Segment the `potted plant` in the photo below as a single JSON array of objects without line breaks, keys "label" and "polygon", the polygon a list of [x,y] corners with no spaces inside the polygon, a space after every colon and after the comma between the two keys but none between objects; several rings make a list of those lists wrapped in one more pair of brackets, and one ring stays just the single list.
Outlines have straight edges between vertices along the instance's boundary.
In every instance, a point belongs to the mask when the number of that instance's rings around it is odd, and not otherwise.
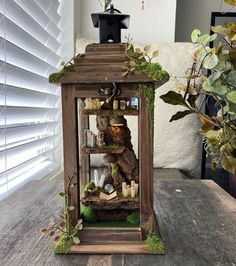
[{"label": "potted plant", "polygon": [[[159,97],[165,102],[174,105],[183,105],[187,110],[177,112],[169,121],[174,121],[182,118],[187,115],[196,113],[201,122],[200,132],[204,140],[206,153],[211,157],[211,164],[213,169],[220,165],[235,177],[236,171],[236,23],[229,22],[224,26],[216,26],[211,28],[214,34],[210,36],[209,34],[201,35],[199,28],[193,31],[191,36],[192,40],[198,47],[194,55],[192,68],[189,74],[186,78],[186,85],[182,85],[178,88],[180,92],[170,91],[166,94]],[[205,103],[210,99],[214,99],[215,107],[216,112],[212,115],[205,115],[204,110]],[[219,40],[218,44],[211,49],[208,44],[217,39]],[[225,0],[226,3],[236,6],[236,1],[230,0]]]}]

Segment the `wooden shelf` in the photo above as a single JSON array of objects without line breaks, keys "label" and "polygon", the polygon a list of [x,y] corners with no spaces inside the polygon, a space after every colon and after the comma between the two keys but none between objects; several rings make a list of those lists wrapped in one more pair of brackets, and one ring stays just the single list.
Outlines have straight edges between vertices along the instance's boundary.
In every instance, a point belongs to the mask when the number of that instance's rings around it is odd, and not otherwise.
[{"label": "wooden shelf", "polygon": [[126,146],[114,146],[116,145],[112,146],[97,147],[93,148],[87,147],[82,146],[81,149],[81,153],[84,154],[93,154],[108,153],[113,154],[122,153],[124,151],[125,147]]},{"label": "wooden shelf", "polygon": [[134,116],[138,116],[139,114],[139,110],[132,109],[130,110],[101,110],[103,109],[95,110],[81,109],[80,111],[80,115],[119,115]]},{"label": "wooden shelf", "polygon": [[131,199],[133,198],[123,198],[119,197],[111,200],[109,201],[104,200],[100,200],[98,196],[89,196],[85,198],[82,198],[81,200],[81,204],[82,202],[85,206],[89,206],[93,208],[94,209],[106,210],[121,209],[134,210],[138,210],[140,207],[139,199],[138,197]]}]

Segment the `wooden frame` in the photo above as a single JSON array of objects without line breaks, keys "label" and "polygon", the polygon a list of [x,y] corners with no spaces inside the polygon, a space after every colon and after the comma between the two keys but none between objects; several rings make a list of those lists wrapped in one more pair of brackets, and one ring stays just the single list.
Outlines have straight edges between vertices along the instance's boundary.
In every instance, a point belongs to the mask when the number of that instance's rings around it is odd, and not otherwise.
[{"label": "wooden frame", "polygon": [[[151,88],[155,89],[155,83],[143,74],[137,74],[124,78],[122,75],[122,63],[125,59],[124,52],[124,45],[118,44],[108,44],[104,45],[94,44],[87,47],[85,56],[75,60],[75,67],[79,66],[83,69],[81,73],[67,73],[60,81],[62,84],[62,102],[63,124],[64,162],[64,172],[65,186],[67,185],[69,176],[76,174],[75,189],[71,190],[72,202],[76,209],[73,213],[72,222],[74,226],[80,217],[80,179],[85,183],[89,181],[90,167],[89,153],[100,152],[97,150],[82,149],[82,154],[80,151],[79,139],[82,135],[78,127],[78,117],[81,113],[80,122],[82,127],[88,128],[89,124],[88,116],[94,112],[90,111],[83,111],[78,114],[77,101],[78,97],[84,99],[90,97],[97,98],[104,98],[96,92],[102,86],[108,86],[114,81],[122,93],[117,97],[125,97],[127,98],[135,96],[139,97],[139,110],[130,113],[124,112],[125,115],[138,115],[139,129],[138,145],[139,147],[139,164],[140,204],[139,202],[141,220],[140,227],[134,228],[102,228],[87,228],[82,230],[80,234],[81,245],[72,248],[71,252],[82,253],[147,253],[147,249],[143,242],[146,238],[149,232],[147,224],[156,224],[155,215],[153,209],[153,152],[151,131],[152,127],[150,119],[150,112],[147,101],[144,95],[140,93],[139,88],[140,83],[146,84]],[[95,71],[99,68],[99,72],[91,78],[88,77],[91,70]],[[95,57],[96,64],[100,63],[100,67],[94,67],[92,63]],[[101,243],[101,239],[107,238],[108,235],[110,240]],[[166,81],[161,81],[156,86],[163,85]],[[128,250],[127,245],[133,248]],[[124,242],[124,246],[119,244]],[[100,151],[105,153],[105,150]]]}]

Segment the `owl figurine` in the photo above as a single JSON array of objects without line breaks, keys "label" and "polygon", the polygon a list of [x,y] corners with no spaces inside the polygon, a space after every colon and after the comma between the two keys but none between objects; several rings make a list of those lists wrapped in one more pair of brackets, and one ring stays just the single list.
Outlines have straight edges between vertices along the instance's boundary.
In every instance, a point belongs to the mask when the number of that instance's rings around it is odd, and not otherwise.
[{"label": "owl figurine", "polygon": [[105,12],[110,4],[111,4],[112,0],[99,0],[100,4],[102,7],[104,12]]}]

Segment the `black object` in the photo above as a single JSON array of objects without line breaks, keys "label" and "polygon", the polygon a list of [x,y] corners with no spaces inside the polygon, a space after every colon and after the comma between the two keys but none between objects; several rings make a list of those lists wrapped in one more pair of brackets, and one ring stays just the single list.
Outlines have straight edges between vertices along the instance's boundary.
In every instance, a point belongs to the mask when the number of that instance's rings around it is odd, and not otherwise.
[{"label": "black object", "polygon": [[123,14],[118,10],[114,8],[114,5],[111,5],[109,9],[106,10],[106,12],[99,13],[95,13],[91,14],[92,19],[94,27],[99,29],[99,35],[100,43],[120,43],[121,41],[121,29],[127,29],[129,26],[130,15]]}]

